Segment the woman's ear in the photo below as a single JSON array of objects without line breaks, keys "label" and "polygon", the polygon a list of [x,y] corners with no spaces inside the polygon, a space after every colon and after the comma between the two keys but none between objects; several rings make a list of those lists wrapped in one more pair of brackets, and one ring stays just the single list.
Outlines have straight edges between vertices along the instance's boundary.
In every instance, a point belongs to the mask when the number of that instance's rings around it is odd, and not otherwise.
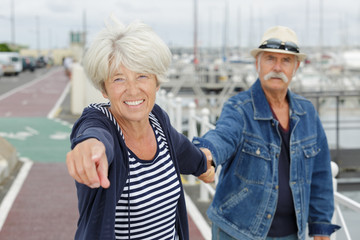
[{"label": "woman's ear", "polygon": [[107,93],[106,94],[105,82],[102,82],[101,87],[102,85],[102,89],[101,92],[104,98],[109,99]]},{"label": "woman's ear", "polygon": [[108,99],[108,97],[105,91],[103,91],[101,92],[104,98]]}]

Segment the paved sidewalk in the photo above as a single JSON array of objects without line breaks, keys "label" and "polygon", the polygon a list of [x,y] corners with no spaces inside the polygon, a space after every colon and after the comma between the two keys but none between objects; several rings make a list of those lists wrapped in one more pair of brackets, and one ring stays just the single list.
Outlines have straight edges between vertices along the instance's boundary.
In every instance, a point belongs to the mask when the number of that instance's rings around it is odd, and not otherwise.
[{"label": "paved sidewalk", "polygon": [[76,228],[76,222],[78,217],[76,193],[74,183],[70,176],[68,175],[65,163],[34,163],[30,170],[26,179],[12,207],[0,233],[0,240],[17,240],[21,239],[34,240],[50,240],[73,239]]}]

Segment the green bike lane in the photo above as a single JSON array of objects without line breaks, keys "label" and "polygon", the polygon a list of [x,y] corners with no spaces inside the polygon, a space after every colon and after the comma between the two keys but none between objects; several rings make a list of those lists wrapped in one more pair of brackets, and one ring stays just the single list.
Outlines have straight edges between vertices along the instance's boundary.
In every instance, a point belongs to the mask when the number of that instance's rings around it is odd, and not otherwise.
[{"label": "green bike lane", "polygon": [[70,148],[69,138],[71,130],[71,126],[65,122],[59,120],[37,117],[26,118],[22,117],[23,118],[0,118],[0,136],[4,138],[16,148],[20,158],[26,158],[36,162],[64,162],[66,154]]}]

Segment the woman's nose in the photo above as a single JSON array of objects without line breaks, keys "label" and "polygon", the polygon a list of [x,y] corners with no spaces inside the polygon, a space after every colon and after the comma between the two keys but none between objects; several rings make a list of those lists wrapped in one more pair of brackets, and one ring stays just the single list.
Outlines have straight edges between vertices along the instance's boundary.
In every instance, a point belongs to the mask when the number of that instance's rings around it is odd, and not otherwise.
[{"label": "woman's nose", "polygon": [[138,92],[139,89],[138,86],[136,79],[129,78],[127,82],[127,90],[129,93],[133,93],[133,94]]}]

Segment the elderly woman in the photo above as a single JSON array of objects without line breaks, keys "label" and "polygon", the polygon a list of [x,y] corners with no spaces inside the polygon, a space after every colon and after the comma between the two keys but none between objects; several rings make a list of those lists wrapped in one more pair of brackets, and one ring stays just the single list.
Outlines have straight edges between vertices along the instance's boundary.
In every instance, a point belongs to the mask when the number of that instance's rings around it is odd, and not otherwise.
[{"label": "elderly woman", "polygon": [[80,215],[75,239],[189,239],[185,201],[180,174],[192,174],[207,182],[213,181],[214,169],[203,153],[196,148],[186,137],[176,131],[171,125],[167,115],[155,102],[156,93],[161,82],[165,80],[168,67],[171,60],[170,50],[163,42],[147,25],[137,22],[126,26],[115,22],[100,32],[86,53],[83,60],[84,69],[94,85],[109,100],[109,104],[93,104],[86,108],[74,126],[71,136],[71,150],[67,155],[67,164],[69,173],[76,181],[79,211]]}]

